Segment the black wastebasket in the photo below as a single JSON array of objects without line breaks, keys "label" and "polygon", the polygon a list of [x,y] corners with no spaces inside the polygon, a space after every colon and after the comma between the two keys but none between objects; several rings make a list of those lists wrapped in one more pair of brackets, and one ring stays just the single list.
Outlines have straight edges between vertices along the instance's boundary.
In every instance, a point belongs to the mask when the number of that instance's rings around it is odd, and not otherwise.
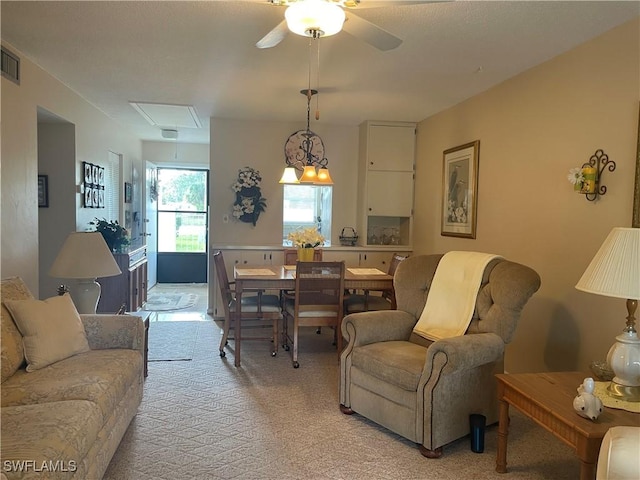
[{"label": "black wastebasket", "polygon": [[486,417],[482,415],[478,414],[472,414],[469,416],[470,428],[470,433],[471,451],[475,453],[482,453],[484,450],[484,441],[486,421]]}]

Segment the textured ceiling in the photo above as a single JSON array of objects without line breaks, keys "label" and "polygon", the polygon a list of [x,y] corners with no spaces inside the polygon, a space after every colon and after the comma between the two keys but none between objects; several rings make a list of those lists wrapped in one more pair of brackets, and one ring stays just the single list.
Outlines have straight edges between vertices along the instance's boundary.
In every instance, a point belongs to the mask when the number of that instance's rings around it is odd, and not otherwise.
[{"label": "textured ceiling", "polygon": [[[308,86],[309,40],[290,33],[278,47],[259,50],[253,45],[283,19],[284,8],[267,5],[266,0],[211,0],[193,2],[183,1],[1,2],[2,42],[16,49],[138,136],[147,140],[163,140],[160,127],[150,125],[128,102],[132,101],[194,106],[204,127],[197,129],[178,129],[180,142],[209,142],[209,117],[305,122],[307,100],[297,92]],[[399,5],[392,0],[381,8],[361,8],[356,13],[404,40],[402,46],[384,53],[345,32],[320,40],[320,67],[319,84],[313,74],[312,87],[319,86],[320,123],[355,125],[367,119],[418,121],[449,107],[631,19],[640,16],[640,1],[566,2],[559,1],[497,2],[485,1],[430,3]]]}]

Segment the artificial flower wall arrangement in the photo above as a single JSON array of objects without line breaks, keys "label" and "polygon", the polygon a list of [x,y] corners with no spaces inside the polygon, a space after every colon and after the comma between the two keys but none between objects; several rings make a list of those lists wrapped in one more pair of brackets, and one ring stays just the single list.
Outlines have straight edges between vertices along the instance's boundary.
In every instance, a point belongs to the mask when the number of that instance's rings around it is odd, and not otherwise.
[{"label": "artificial flower wall arrangement", "polygon": [[292,245],[298,248],[314,248],[324,244],[325,239],[318,231],[316,227],[307,227],[309,228],[300,229],[289,233],[287,238],[292,242]]},{"label": "artificial flower wall arrangement", "polygon": [[238,170],[238,177],[236,181],[232,186],[232,190],[236,193],[236,198],[233,207],[232,216],[240,221],[247,223],[251,223],[255,226],[257,222],[259,215],[266,210],[266,198],[262,197],[260,186],[262,178],[259,171],[250,167],[245,167]]},{"label": "artificial flower wall arrangement", "polygon": [[129,233],[126,228],[120,225],[117,220],[113,221],[108,221],[105,219],[94,218],[96,219],[88,224],[95,226],[95,231],[100,232],[105,240],[110,250],[115,253],[119,253],[122,252],[123,248],[129,245],[130,243]]},{"label": "artificial flower wall arrangement", "polygon": [[595,192],[596,169],[588,164],[587,166],[571,168],[567,177],[570,183],[574,185],[574,190],[578,193],[587,194]]}]

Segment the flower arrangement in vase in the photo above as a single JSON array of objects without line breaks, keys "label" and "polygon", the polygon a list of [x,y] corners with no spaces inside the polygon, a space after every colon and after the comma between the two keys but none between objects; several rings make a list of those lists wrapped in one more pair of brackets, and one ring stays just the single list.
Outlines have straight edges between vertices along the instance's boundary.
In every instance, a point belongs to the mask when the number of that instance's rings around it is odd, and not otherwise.
[{"label": "flower arrangement in vase", "polygon": [[236,193],[236,199],[234,203],[232,215],[237,219],[246,223],[252,223],[255,227],[260,213],[266,210],[266,198],[262,197],[260,186],[262,178],[259,171],[250,167],[245,167],[238,170],[238,177],[236,181],[232,186],[232,190]]},{"label": "flower arrangement in vase", "polygon": [[129,232],[116,221],[108,221],[105,219],[94,218],[96,219],[88,224],[95,226],[95,231],[100,232],[102,235],[110,250],[115,253],[120,253],[122,249],[130,244]]},{"label": "flower arrangement in vase", "polygon": [[303,261],[313,261],[314,249],[319,246],[324,244],[325,238],[318,231],[316,227],[309,227],[294,231],[289,233],[287,237],[298,250],[298,260]]}]

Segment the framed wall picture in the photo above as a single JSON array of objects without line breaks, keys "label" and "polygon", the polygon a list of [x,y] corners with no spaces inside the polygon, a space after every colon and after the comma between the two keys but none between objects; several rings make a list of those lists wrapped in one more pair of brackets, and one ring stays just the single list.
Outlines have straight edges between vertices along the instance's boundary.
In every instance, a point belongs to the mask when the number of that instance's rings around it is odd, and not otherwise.
[{"label": "framed wall picture", "polygon": [[477,193],[477,185],[480,141],[478,140],[443,151],[443,190],[441,220],[441,235],[470,238],[476,239]]},{"label": "framed wall picture", "polygon": [[84,199],[84,207],[87,208],[93,208],[93,189],[89,187],[85,186]]},{"label": "framed wall picture", "polygon": [[42,207],[46,208],[49,207],[48,184],[48,175],[38,175],[38,207]]},{"label": "framed wall picture", "polygon": [[92,184],[93,182],[92,169],[92,164],[91,164],[87,162],[83,162],[84,178],[84,183],[87,184]]},{"label": "framed wall picture", "polygon": [[86,208],[105,208],[105,185],[106,181],[105,174],[105,168],[88,162],[82,162],[83,168],[83,177],[84,179],[81,190],[84,199],[83,206]]},{"label": "framed wall picture", "polygon": [[124,182],[124,202],[127,203],[131,203],[132,201],[132,184],[128,182]]}]

